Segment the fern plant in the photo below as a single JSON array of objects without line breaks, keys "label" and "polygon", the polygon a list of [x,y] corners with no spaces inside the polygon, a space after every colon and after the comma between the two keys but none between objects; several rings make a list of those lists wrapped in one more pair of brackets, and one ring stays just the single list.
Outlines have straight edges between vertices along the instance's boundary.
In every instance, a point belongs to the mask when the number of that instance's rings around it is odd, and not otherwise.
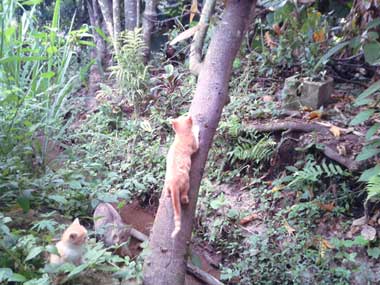
[{"label": "fern plant", "polygon": [[259,139],[255,135],[253,139],[254,140],[241,137],[237,138],[239,142],[236,147],[232,148],[234,149],[227,154],[231,162],[234,163],[238,160],[245,161],[254,161],[256,165],[261,162],[268,161],[272,154],[276,143],[269,136],[265,136]]},{"label": "fern plant", "polygon": [[366,189],[367,193],[367,201],[371,201],[369,200],[376,201],[380,201],[380,175],[378,172],[378,174],[373,176],[369,179],[368,184]]},{"label": "fern plant", "polygon": [[[112,93],[112,98],[111,102],[119,107],[127,103],[133,106],[136,113],[138,113],[147,90],[148,74],[149,67],[143,62],[143,53],[145,46],[142,35],[142,29],[136,29],[132,31],[124,31],[119,38],[121,48],[119,52],[116,56],[117,64],[109,68],[111,72],[110,76],[115,79],[117,88]],[[102,92],[97,95],[102,95]],[[108,91],[105,93],[109,93],[109,89]]]},{"label": "fern plant", "polygon": [[326,163],[326,161],[322,161],[322,163],[318,165],[314,158],[309,158],[306,162],[304,168],[300,170],[292,166],[286,168],[292,172],[291,181],[287,186],[297,186],[308,185],[313,184],[319,181],[322,176],[326,177],[345,176],[348,174],[338,165],[333,163]]}]

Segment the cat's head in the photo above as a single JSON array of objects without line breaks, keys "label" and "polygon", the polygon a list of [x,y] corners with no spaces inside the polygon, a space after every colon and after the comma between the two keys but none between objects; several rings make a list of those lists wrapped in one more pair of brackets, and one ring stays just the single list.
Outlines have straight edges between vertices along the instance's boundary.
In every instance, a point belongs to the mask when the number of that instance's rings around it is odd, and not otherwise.
[{"label": "cat's head", "polygon": [[191,116],[181,116],[177,118],[172,120],[172,126],[176,133],[177,134],[186,134],[192,131],[193,121]]},{"label": "cat's head", "polygon": [[108,236],[106,233],[105,240],[105,241],[108,246],[112,245],[116,245],[124,242],[127,241],[130,236],[130,232],[129,228],[126,225],[122,224],[124,225],[119,225],[115,227],[112,227],[112,228],[108,234]]},{"label": "cat's head", "polygon": [[62,241],[67,242],[74,245],[80,245],[84,244],[87,240],[87,231],[85,227],[81,225],[78,218],[76,218],[73,222],[65,231],[62,237]]}]

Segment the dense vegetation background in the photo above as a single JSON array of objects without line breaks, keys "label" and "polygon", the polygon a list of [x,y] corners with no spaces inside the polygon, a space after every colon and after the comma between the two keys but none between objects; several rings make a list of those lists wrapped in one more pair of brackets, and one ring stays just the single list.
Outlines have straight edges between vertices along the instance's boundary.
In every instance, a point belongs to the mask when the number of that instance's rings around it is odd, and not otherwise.
[{"label": "dense vegetation background", "polygon": [[[0,284],[94,284],[141,284],[144,255],[148,253],[137,248],[128,256],[119,255],[118,246],[107,248],[94,238],[92,213],[99,202],[110,202],[119,210],[125,222],[148,234],[163,186],[166,152],[173,138],[170,120],[188,111],[198,78],[188,71],[191,39],[205,3],[194,1],[123,1],[84,1],[2,0],[0,8]],[[259,1],[250,21],[239,52],[234,61],[229,90],[230,101],[225,107],[208,159],[198,198],[189,262],[209,272],[226,284],[380,284],[380,210],[377,203],[380,198],[380,115],[379,107],[380,23],[378,1],[305,1]],[[79,217],[91,233],[84,262],[81,266],[66,264],[57,269],[45,265],[47,254],[56,250],[53,244],[74,217]],[[334,78],[334,92],[321,106],[288,106],[290,93],[300,94],[306,77],[314,83]],[[203,46],[205,52],[228,1],[216,2]],[[296,85],[284,84],[285,79],[297,74]],[[188,284],[201,284],[187,276]],[[132,248],[136,240],[125,241]],[[57,279],[60,272],[67,274]]]}]

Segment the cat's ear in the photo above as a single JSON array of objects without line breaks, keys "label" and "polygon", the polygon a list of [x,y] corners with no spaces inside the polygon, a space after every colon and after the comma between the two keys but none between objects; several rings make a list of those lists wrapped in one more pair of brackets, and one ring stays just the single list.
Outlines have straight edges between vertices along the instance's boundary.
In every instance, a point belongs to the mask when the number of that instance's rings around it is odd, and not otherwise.
[{"label": "cat's ear", "polygon": [[173,129],[176,130],[178,129],[178,121],[175,119],[174,118],[171,122]]},{"label": "cat's ear", "polygon": [[78,235],[77,233],[70,233],[69,237],[71,241],[75,241],[77,239]]},{"label": "cat's ear", "polygon": [[79,219],[77,217],[73,222],[73,224],[77,224],[80,225]]}]

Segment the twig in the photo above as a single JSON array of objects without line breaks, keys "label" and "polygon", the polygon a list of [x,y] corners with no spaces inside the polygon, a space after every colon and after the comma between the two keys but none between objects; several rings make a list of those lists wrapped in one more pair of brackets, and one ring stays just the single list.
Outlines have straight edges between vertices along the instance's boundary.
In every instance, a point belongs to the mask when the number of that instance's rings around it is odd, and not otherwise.
[{"label": "twig", "polygon": [[[210,274],[191,264],[192,263],[187,263],[186,267],[186,271],[206,284],[213,285],[224,285],[220,281]],[[131,228],[130,232],[131,236],[135,238],[140,241],[144,242],[148,240],[148,236],[141,232],[133,228]]]}]

